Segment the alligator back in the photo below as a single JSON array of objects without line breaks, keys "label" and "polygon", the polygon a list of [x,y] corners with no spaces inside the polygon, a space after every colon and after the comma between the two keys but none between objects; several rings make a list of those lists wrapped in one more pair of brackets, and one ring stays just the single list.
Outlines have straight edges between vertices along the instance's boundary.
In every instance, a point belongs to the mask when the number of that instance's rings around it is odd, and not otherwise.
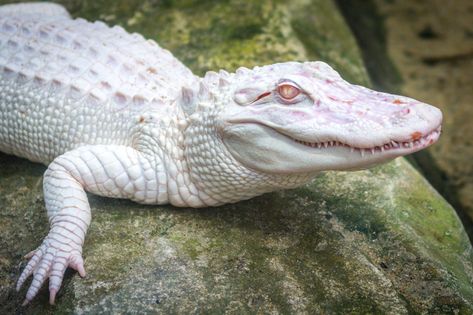
[{"label": "alligator back", "polygon": [[0,150],[36,161],[47,163],[64,152],[84,144],[129,144],[129,132],[134,114],[173,103],[178,97],[182,87],[194,85],[198,79],[189,69],[153,41],[145,40],[140,34],[130,34],[120,27],[109,27],[101,22],[90,23],[82,19],[71,19],[65,10],[56,5],[32,4],[26,5],[9,5],[0,7]]}]

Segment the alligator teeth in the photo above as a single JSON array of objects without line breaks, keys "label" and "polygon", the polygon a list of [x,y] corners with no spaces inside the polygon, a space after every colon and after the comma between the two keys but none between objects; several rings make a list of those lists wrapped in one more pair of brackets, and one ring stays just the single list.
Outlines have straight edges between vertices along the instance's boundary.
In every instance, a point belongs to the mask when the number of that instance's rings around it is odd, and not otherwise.
[{"label": "alligator teeth", "polygon": [[352,153],[358,150],[360,151],[360,155],[363,157],[371,151],[371,155],[375,155],[377,151],[381,153],[387,150],[398,148],[405,148],[405,149],[418,147],[426,144],[429,140],[434,139],[439,133],[440,135],[440,130],[435,130],[419,139],[411,141],[399,142],[392,140],[388,143],[379,146],[375,146],[371,148],[358,148],[350,146],[349,144],[343,143],[337,140],[331,140],[323,142],[308,142],[301,140],[294,139],[296,142],[310,147],[319,149],[333,147],[343,147],[350,148],[350,152]]}]

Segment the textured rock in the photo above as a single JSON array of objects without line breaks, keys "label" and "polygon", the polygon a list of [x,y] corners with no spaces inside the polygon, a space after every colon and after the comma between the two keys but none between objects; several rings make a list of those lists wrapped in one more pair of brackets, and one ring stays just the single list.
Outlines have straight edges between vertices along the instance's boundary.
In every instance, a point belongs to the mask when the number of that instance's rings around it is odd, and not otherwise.
[{"label": "textured rock", "polygon": [[[41,189],[41,176],[46,167],[10,156],[0,155],[0,193],[0,313],[24,312],[37,314],[60,313],[195,313],[362,313],[457,312],[466,314],[473,311],[473,252],[460,223],[453,210],[403,158],[371,170],[354,173],[324,173],[311,184],[299,189],[269,194],[248,201],[222,207],[196,210],[167,207],[147,207],[126,201],[92,197],[93,221],[83,250],[88,277],[82,280],[74,273],[69,273],[59,294],[56,306],[47,306],[47,289],[43,289],[28,308],[18,307],[25,293],[15,294],[13,285],[24,263],[20,264],[22,255],[37,246],[48,230]],[[71,1],[69,8],[74,15],[117,23],[155,39],[200,74],[205,70],[222,68],[233,70],[239,65],[250,66],[294,59],[322,59],[330,63],[345,76],[361,84],[368,84],[353,39],[333,5],[326,1],[294,1],[289,4],[277,1],[158,1],[111,1]]]},{"label": "textured rock", "polygon": [[[397,66],[402,77],[406,78],[401,86],[402,92],[422,99],[429,103],[438,105],[445,113],[444,135],[441,142],[430,150],[434,163],[447,176],[445,191],[454,197],[473,221],[473,165],[471,161],[473,157],[473,125],[470,120],[473,115],[473,88],[473,29],[473,5],[471,1],[456,1],[454,5],[446,5],[441,1],[420,1],[415,3],[407,1],[397,6],[381,1],[377,1],[381,14],[391,16],[386,20],[387,26],[391,30],[388,40],[388,50]],[[412,15],[418,15],[427,11],[431,14],[422,14],[422,19],[409,19],[405,13]],[[401,48],[397,43],[404,43]]]},{"label": "textured rock", "polygon": [[[346,8],[352,16],[354,27],[358,29],[360,39],[365,49],[367,63],[373,65],[369,69],[375,85],[388,91],[409,95],[441,108],[444,114],[443,134],[440,141],[434,146],[416,155],[416,159],[435,186],[456,206],[457,210],[465,211],[470,219],[465,221],[470,232],[470,238],[473,238],[473,165],[471,161],[473,157],[473,125],[470,120],[473,115],[473,88],[473,23],[473,3],[468,0],[460,0],[447,4],[443,1],[422,0],[418,1],[390,1],[378,0],[368,1],[360,0]],[[379,47],[385,40],[384,47]]]}]

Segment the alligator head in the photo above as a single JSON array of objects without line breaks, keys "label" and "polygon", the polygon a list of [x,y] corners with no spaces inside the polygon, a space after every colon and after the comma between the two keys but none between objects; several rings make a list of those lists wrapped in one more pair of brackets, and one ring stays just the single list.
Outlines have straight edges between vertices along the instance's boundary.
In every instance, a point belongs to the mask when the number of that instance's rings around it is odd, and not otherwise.
[{"label": "alligator head", "polygon": [[440,133],[442,114],[436,107],[406,97],[373,91],[364,87],[351,84],[342,79],[338,73],[324,62],[312,62],[300,63],[290,62],[261,67],[250,70],[241,69],[229,79],[232,83],[225,100],[217,122],[222,140],[229,152],[240,162],[248,167],[264,172],[289,173],[335,170],[360,169],[420,150],[436,142]]},{"label": "alligator head", "polygon": [[[194,155],[200,154],[199,161],[193,160],[205,170],[206,163],[236,163],[223,160],[229,155],[240,165],[259,174],[271,174],[277,176],[312,174],[328,170],[352,170],[366,168],[422,149],[437,141],[440,134],[442,115],[439,109],[407,97],[378,92],[357,85],[353,85],[342,79],[338,73],[324,62],[288,62],[249,69],[241,68],[234,74],[210,72],[202,81],[198,102],[188,101],[183,103],[200,104],[191,110],[194,123],[188,145],[191,151],[213,149],[212,153],[207,153],[209,159],[217,155],[220,162],[202,161],[204,153],[195,151]],[[215,136],[208,138],[199,134],[209,127]],[[213,165],[215,172],[221,174],[225,170]],[[200,137],[203,141],[194,140]]]}]

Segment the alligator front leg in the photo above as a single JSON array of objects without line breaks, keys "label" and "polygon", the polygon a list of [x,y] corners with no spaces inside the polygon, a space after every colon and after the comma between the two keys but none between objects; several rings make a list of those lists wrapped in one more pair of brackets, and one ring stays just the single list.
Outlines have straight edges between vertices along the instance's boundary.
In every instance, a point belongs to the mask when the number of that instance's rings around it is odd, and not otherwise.
[{"label": "alligator front leg", "polygon": [[68,152],[56,158],[49,166],[44,176],[43,184],[46,207],[50,225],[50,230],[43,242],[37,249],[26,256],[29,260],[17,283],[18,291],[26,279],[33,273],[33,280],[27,292],[24,304],[32,300],[46,279],[49,279],[50,303],[54,303],[55,297],[61,285],[65,270],[70,267],[78,271],[81,276],[85,277],[85,272],[82,254],[82,247],[91,218],[91,211],[85,191],[104,196],[130,199],[143,203],[163,203],[163,192],[159,193],[159,184],[157,180],[158,176],[155,160],[145,158],[143,154],[133,148],[122,146],[85,146]]}]

